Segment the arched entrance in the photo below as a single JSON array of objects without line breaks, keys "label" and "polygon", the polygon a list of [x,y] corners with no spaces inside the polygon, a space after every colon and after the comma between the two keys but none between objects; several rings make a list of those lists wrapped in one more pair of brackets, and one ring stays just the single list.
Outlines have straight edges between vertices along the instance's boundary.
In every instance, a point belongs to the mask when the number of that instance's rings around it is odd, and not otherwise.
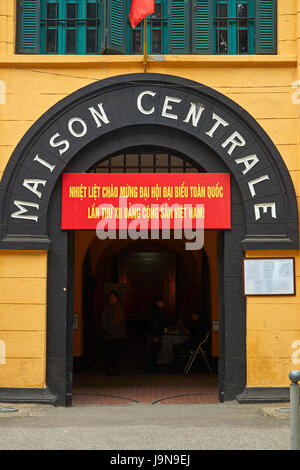
[{"label": "arched entrance", "polygon": [[[73,334],[74,346],[73,403],[116,403],[120,396],[148,403],[164,400],[171,395],[199,403],[218,399],[218,318],[217,230],[206,230],[203,250],[186,251],[184,239],[175,239],[173,230],[168,238],[133,240],[127,237],[123,238],[100,240],[94,230],[76,230],[74,256],[74,311],[76,315],[76,327]],[[90,172],[100,176],[118,173],[134,173],[139,180],[147,173],[165,174],[178,173],[185,175],[199,173],[202,169],[194,166],[187,160],[161,150],[152,151],[148,149],[114,156],[93,167]],[[122,348],[121,363],[117,376],[112,379],[106,373],[106,354],[105,341],[101,332],[101,315],[106,305],[109,290],[116,290],[120,296],[127,323],[127,334]],[[146,372],[148,315],[153,305],[154,298],[161,294],[164,300],[164,317],[170,331],[175,330],[174,334],[164,334],[156,374],[149,376]],[[188,357],[183,352],[174,354],[188,339],[184,330],[192,324],[192,311],[201,313],[199,322],[205,330],[202,339],[209,333],[205,346],[207,359],[197,360],[193,363],[192,372],[188,377],[184,372]]]},{"label": "arched entrance", "polygon": [[136,148],[156,147],[180,155],[199,166],[206,172],[230,172],[232,176],[232,228],[219,239],[220,250],[223,254],[219,261],[220,285],[220,348],[222,352],[220,364],[220,400],[230,400],[242,393],[246,385],[245,316],[245,302],[242,286],[242,258],[244,250],[261,249],[298,249],[298,217],[295,193],[288,171],[277,149],[255,120],[243,109],[224,96],[200,84],[176,77],[157,74],[135,74],[116,77],[85,87],[58,103],[40,118],[25,135],[12,155],[1,182],[1,249],[49,250],[48,268],[47,329],[47,385],[59,404],[70,404],[72,393],[72,266],[71,252],[72,236],[61,230],[61,173],[66,172],[86,172],[96,163],[120,152],[132,151]]}]

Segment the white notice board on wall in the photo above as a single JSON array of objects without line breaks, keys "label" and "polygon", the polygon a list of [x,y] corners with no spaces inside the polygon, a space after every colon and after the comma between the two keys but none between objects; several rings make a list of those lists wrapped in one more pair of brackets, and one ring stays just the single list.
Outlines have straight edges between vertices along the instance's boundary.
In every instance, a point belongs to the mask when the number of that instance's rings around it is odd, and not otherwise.
[{"label": "white notice board on wall", "polygon": [[273,295],[295,295],[295,258],[248,258],[243,260],[244,282],[244,295],[248,296],[255,295],[262,295],[266,296]]}]

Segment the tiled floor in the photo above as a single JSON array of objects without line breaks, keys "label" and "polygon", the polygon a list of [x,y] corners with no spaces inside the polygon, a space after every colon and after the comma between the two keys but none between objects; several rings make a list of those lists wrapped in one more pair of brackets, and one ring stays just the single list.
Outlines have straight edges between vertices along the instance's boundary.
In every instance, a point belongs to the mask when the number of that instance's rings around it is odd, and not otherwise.
[{"label": "tiled floor", "polygon": [[198,358],[194,363],[189,375],[183,374],[185,363],[180,361],[173,365],[160,365],[160,374],[144,374],[145,360],[146,360],[144,343],[142,337],[136,337],[134,341],[131,337],[125,345],[122,353],[119,376],[106,376],[105,371],[105,349],[98,349],[94,357],[94,364],[88,369],[78,374],[74,374],[73,395],[73,404],[84,404],[117,405],[137,403],[162,404],[205,404],[218,402],[218,374],[209,374],[206,365]]},{"label": "tiled floor", "polygon": [[118,405],[134,403],[165,404],[205,404],[218,402],[218,387],[216,375],[194,374],[189,375],[177,374],[157,374],[149,375],[145,374],[135,375],[121,375],[114,377],[101,375],[97,375],[85,372],[77,375],[74,379],[73,398],[73,405],[77,404],[86,405],[90,404],[111,405],[117,404]]}]

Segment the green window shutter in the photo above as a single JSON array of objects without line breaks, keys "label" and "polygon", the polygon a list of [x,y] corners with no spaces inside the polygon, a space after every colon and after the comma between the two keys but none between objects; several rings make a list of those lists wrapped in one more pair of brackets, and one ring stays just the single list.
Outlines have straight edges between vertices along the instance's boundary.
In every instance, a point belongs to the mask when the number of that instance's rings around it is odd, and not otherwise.
[{"label": "green window shutter", "polygon": [[192,49],[194,54],[213,54],[213,2],[210,0],[194,0],[192,8]]},{"label": "green window shutter", "polygon": [[185,54],[190,52],[190,30],[189,26],[190,8],[190,2],[187,0],[169,0],[168,9],[168,17],[169,25],[168,23],[169,45],[169,54]]},{"label": "green window shutter", "polygon": [[104,0],[100,0],[99,5],[99,18],[100,22],[99,27],[99,49],[98,54],[102,54],[105,49],[105,31],[106,27],[105,16],[105,2]]},{"label": "green window shutter", "polygon": [[126,32],[127,34],[126,23],[127,18],[126,11],[126,0],[110,0],[106,2],[106,29],[105,51],[103,52],[110,54],[126,54]]},{"label": "green window shutter", "polygon": [[255,39],[256,47],[256,54],[277,54],[277,0],[256,0],[256,5],[255,16],[256,22],[255,31],[256,35]]},{"label": "green window shutter", "polygon": [[16,49],[17,53],[31,54],[35,54],[39,53],[40,45],[40,0],[18,0],[17,5],[17,21],[16,44]]}]

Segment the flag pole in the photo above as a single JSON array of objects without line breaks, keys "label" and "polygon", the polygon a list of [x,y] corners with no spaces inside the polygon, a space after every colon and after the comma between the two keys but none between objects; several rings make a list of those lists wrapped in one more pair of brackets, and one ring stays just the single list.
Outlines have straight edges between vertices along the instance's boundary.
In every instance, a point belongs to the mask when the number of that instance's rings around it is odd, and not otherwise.
[{"label": "flag pole", "polygon": [[143,60],[144,68],[144,72],[147,72],[147,15],[144,19],[144,55]]}]

